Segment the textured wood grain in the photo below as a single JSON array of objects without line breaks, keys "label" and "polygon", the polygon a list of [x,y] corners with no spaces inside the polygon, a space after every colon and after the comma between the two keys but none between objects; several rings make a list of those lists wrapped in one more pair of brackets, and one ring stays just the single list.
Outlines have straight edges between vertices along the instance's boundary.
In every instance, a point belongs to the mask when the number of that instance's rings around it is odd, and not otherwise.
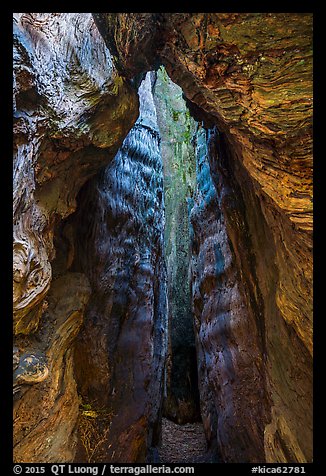
[{"label": "textured wood grain", "polygon": [[36,335],[20,336],[16,339],[16,344],[19,350],[19,359],[18,366],[14,373],[15,402],[14,407],[14,461],[19,462],[67,462],[73,460],[76,443],[76,425],[79,404],[73,368],[72,344],[83,322],[83,314],[85,306],[90,294],[90,290],[87,278],[79,273],[67,273],[54,281],[47,297],[49,304]]},{"label": "textured wood grain", "polygon": [[[115,52],[115,61],[122,74],[130,77],[161,62],[173,80],[182,87],[192,111],[211,128],[214,123],[225,138],[227,154],[224,165],[215,164],[215,172],[226,176],[230,186],[242,199],[225,199],[221,204],[225,217],[227,232],[232,243],[238,267],[249,294],[247,300],[259,303],[254,311],[265,345],[268,392],[271,396],[271,421],[265,426],[265,456],[268,461],[312,461],[312,390],[311,386],[312,366],[312,86],[312,15],[308,13],[179,13],[146,14],[138,26],[136,15],[107,13],[93,15],[106,42]],[[137,44],[142,48],[141,62],[136,59]],[[252,258],[246,249],[251,238]],[[118,34],[119,30],[129,31],[128,35]],[[253,284],[253,275],[257,281]]]},{"label": "textured wood grain", "polygon": [[138,97],[132,87],[118,75],[112,64],[110,54],[97,30],[91,15],[87,13],[23,13],[14,15],[14,150],[13,244],[14,360],[14,395],[15,399],[14,422],[15,460],[21,462],[64,462],[74,460],[76,438],[75,434],[79,403],[74,376],[71,348],[83,320],[83,311],[89,294],[86,276],[66,273],[69,263],[68,257],[53,283],[53,265],[56,255],[61,259],[63,250],[55,248],[53,240],[61,221],[75,210],[77,194],[82,185],[104,165],[112,159],[138,114]]},{"label": "textured wood grain", "polygon": [[138,100],[136,94],[116,73],[112,65],[110,55],[89,14],[15,14],[14,21],[14,252],[14,332],[27,334],[36,330],[42,313],[41,302],[48,291],[51,279],[51,261],[54,257],[53,240],[53,229],[56,222],[74,211],[76,195],[81,186],[101,165],[114,157],[115,153],[136,117]]},{"label": "textured wood grain", "polygon": [[[86,281],[81,286],[85,291],[72,321],[63,308],[59,319],[52,319],[54,302],[66,302],[61,289],[52,286],[53,262],[61,259],[53,241],[62,220],[76,210],[76,196],[83,184],[103,166],[111,161],[138,116],[138,97],[128,80],[163,63],[172,79],[181,86],[193,113],[209,127],[216,125],[220,133],[215,152],[209,155],[210,167],[226,226],[217,234],[213,222],[206,231],[223,243],[222,255],[234,263],[234,268],[225,268],[225,276],[234,271],[241,279],[242,292],[233,292],[227,279],[219,290],[228,304],[224,327],[209,305],[200,309],[203,296],[198,300],[198,322],[206,324],[197,332],[206,350],[198,362],[211,377],[203,378],[201,392],[207,405],[206,438],[217,443],[225,461],[257,460],[259,454],[269,462],[302,462],[312,460],[312,18],[312,14],[276,13],[194,13],[94,14],[98,31],[90,14],[22,14],[14,16],[14,332],[16,336],[14,346],[15,397],[19,406],[15,415],[15,452],[17,461],[54,461],[55,452],[62,454],[62,461],[73,460],[74,427],[78,411],[71,353],[72,341],[78,331],[88,294]],[[201,236],[200,244],[208,265],[196,279],[208,303],[216,291],[212,271],[212,241]],[[144,456],[144,440],[136,435],[146,434],[146,417],[141,416],[128,434],[128,414],[122,440],[136,439],[129,449],[130,459]],[[66,284],[66,294],[73,292],[77,276],[65,275],[74,258],[74,247],[67,229],[68,250],[58,273]],[[224,338],[220,362],[212,366],[207,358]],[[252,422],[239,430],[240,414]],[[252,394],[252,380],[257,374],[260,384]],[[239,418],[229,417],[231,401]],[[268,406],[268,412],[259,407],[259,390],[263,404]],[[249,374],[249,362],[256,362],[253,372]],[[230,387],[228,381],[233,371],[235,378]],[[207,384],[214,390],[208,399]],[[236,387],[244,397],[236,399]],[[248,409],[250,397],[255,407]],[[111,50],[115,68],[105,42]],[[216,411],[222,409],[220,422]]]},{"label": "textured wood grain", "polygon": [[85,185],[79,195],[77,212],[72,218],[75,231],[76,252],[73,265],[74,269],[84,272],[90,280],[92,292],[87,308],[84,326],[76,341],[75,358],[77,383],[83,399],[93,406],[109,408],[113,414],[101,461],[120,463],[144,462],[151,447],[156,445],[159,437],[160,419],[163,395],[164,374],[167,346],[167,319],[166,272],[164,257],[164,223],[163,166],[159,146],[159,138],[155,107],[153,102],[151,76],[149,72],[139,88],[140,102],[140,114],[136,123],[127,136],[112,163]]}]

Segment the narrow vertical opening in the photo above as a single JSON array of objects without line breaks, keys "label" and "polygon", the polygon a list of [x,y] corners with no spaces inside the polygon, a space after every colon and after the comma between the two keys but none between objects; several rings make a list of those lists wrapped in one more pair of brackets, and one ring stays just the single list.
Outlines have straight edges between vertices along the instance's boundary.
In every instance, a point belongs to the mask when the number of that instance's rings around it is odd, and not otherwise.
[{"label": "narrow vertical opening", "polygon": [[169,339],[165,395],[163,407],[163,416],[179,424],[200,421],[200,417],[195,340],[193,325],[191,289],[191,254],[189,210],[196,184],[196,163],[194,146],[192,140],[196,132],[197,122],[191,117],[182,94],[182,89],[171,81],[163,67],[158,70],[154,91],[154,97],[161,140],[161,151],[163,166],[165,206],[165,221],[164,244],[167,269],[167,283]]},{"label": "narrow vertical opening", "polygon": [[199,124],[191,116],[180,87],[171,81],[164,67],[158,69],[154,92],[154,99],[161,139],[161,152],[163,165],[165,208],[164,248],[167,270],[168,346],[162,415],[162,433],[160,449],[161,462],[196,461],[205,453],[206,445],[201,419],[194,323],[192,307],[191,244],[191,234],[190,213],[196,188],[196,154],[194,141]]}]

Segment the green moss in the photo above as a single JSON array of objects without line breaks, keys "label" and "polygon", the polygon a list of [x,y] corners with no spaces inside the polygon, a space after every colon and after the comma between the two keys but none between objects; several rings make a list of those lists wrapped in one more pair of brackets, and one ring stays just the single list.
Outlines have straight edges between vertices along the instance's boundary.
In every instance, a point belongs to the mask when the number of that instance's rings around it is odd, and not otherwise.
[{"label": "green moss", "polygon": [[179,120],[180,112],[176,111],[172,111],[172,117],[175,122]]},{"label": "green moss", "polygon": [[195,152],[191,140],[196,130],[197,124],[191,116],[182,95],[182,90],[170,80],[164,68],[158,70],[154,96],[156,105],[159,126],[162,139],[161,149],[164,166],[165,230],[165,253],[168,268],[171,312],[177,319],[187,319],[191,315],[190,302],[190,294],[187,278],[188,262],[186,258],[190,245],[190,238],[187,202],[194,192],[196,181],[196,169]]},{"label": "green moss", "polygon": [[119,90],[123,85],[124,80],[123,79],[121,76],[118,76],[114,77],[113,81],[110,87],[110,93],[117,96],[119,92]]}]

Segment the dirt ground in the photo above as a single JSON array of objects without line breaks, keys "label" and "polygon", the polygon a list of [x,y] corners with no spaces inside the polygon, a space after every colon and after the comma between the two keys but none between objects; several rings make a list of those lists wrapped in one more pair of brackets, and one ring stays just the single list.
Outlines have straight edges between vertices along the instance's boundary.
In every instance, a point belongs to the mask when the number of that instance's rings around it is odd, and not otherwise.
[{"label": "dirt ground", "polygon": [[200,423],[188,423],[183,425],[179,425],[167,419],[163,418],[162,421],[162,442],[159,448],[160,462],[163,463],[202,463],[209,462],[208,456],[206,450],[206,442],[204,434],[203,425]]}]

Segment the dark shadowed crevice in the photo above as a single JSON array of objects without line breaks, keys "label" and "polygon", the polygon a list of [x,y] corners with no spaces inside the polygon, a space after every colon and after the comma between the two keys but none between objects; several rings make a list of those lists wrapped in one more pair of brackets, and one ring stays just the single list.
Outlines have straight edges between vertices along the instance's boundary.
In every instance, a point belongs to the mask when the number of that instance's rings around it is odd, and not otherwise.
[{"label": "dark shadowed crevice", "polygon": [[197,364],[191,293],[191,242],[189,212],[196,183],[196,160],[193,139],[196,134],[197,124],[190,114],[182,94],[182,89],[171,81],[163,67],[158,70],[154,93],[154,98],[161,138],[161,151],[163,164],[164,178],[165,210],[165,255],[167,266],[167,282],[169,333],[169,346],[166,370],[166,382],[163,411],[163,415],[177,423],[182,424],[201,420],[198,386],[197,369]]}]

